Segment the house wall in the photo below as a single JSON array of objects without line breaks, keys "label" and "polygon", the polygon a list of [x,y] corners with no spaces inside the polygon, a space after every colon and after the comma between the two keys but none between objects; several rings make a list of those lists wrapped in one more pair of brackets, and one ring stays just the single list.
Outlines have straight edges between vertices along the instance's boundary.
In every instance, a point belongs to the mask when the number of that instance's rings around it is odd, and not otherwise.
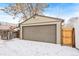
[{"label": "house wall", "polygon": [[17,35],[13,32],[8,30],[0,30],[0,39],[6,40],[11,39],[15,38],[14,37],[14,35]]},{"label": "house wall", "polygon": [[1,39],[8,39],[8,31],[6,30],[7,31],[3,30],[0,30],[0,33]]}]

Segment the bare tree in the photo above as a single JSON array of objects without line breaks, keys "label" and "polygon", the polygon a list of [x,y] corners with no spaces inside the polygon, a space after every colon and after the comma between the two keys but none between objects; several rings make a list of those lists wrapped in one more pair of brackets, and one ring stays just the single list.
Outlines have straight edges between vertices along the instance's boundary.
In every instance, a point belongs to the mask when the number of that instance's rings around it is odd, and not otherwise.
[{"label": "bare tree", "polygon": [[13,16],[15,18],[19,16],[22,20],[24,20],[31,16],[35,14],[42,14],[42,12],[44,9],[45,8],[49,5],[45,3],[14,3],[16,4],[11,4],[7,7],[3,9],[0,9],[3,11],[8,14]]}]

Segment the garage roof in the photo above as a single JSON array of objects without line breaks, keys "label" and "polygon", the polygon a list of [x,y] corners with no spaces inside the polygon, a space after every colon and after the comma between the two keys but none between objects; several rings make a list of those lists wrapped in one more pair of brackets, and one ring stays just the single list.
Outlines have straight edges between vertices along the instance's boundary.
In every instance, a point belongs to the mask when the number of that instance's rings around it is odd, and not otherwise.
[{"label": "garage roof", "polygon": [[51,21],[55,22],[59,22],[59,21],[63,22],[64,20],[60,18],[51,17],[47,16],[39,15],[33,15],[33,16],[27,19],[21,23],[19,24],[25,24],[32,23],[36,23],[47,22],[51,22]]}]

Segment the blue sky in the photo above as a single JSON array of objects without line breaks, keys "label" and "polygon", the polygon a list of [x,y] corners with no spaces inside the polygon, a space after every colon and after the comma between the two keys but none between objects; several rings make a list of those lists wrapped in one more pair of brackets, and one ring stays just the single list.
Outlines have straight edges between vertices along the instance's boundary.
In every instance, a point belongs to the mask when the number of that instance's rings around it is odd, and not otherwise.
[{"label": "blue sky", "polygon": [[[74,17],[79,17],[79,3],[52,3],[48,4],[48,7],[44,9],[44,13],[43,11],[44,15],[45,15],[53,17],[57,17],[60,18],[65,19],[66,22],[69,18]],[[5,13],[1,11],[0,12],[0,21],[8,22],[13,23],[18,23],[19,19],[20,18],[14,19],[9,15],[8,15]],[[10,4],[6,3],[0,3],[0,8],[3,8],[8,6]]]},{"label": "blue sky", "polygon": [[44,14],[49,16],[62,18],[66,20],[66,22],[69,18],[74,17],[79,17],[79,3],[53,3],[52,5],[52,3],[47,6],[49,7],[45,9],[45,13]]}]

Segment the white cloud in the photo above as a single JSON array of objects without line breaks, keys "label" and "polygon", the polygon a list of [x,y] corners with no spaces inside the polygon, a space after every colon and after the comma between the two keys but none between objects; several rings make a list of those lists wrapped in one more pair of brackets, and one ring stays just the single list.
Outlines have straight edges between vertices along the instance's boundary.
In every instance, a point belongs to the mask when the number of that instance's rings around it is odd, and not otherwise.
[{"label": "white cloud", "polygon": [[[13,23],[17,24],[19,20],[17,17],[17,19],[13,19],[13,17],[0,10],[0,22],[4,22]],[[1,10],[3,7],[0,7]]]},{"label": "white cloud", "polygon": [[14,19],[10,16],[8,15],[0,15],[0,21],[4,22],[13,23],[18,23],[19,19],[17,18],[18,19]]}]

